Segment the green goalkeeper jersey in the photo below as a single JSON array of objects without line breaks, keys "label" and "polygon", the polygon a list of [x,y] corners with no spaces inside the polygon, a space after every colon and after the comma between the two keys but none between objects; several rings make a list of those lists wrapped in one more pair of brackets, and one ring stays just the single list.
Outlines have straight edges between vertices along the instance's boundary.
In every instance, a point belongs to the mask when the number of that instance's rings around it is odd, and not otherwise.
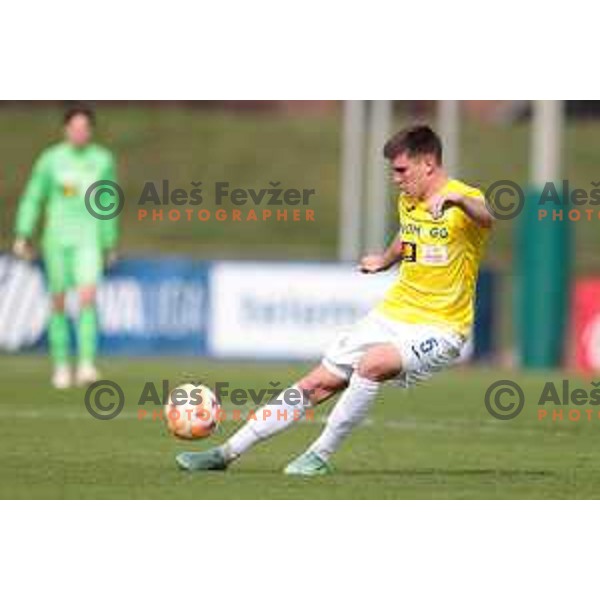
[{"label": "green goalkeeper jersey", "polygon": [[31,238],[43,208],[45,215],[45,223],[43,231],[43,244],[47,246],[72,247],[84,245],[94,245],[104,250],[110,250],[116,246],[118,234],[117,218],[101,220],[89,213],[85,203],[85,195],[87,190],[94,182],[102,180],[116,181],[115,161],[110,151],[96,144],[90,144],[79,149],[63,141],[48,148],[40,155],[34,166],[32,174],[20,201],[17,215],[15,231],[17,237]]}]

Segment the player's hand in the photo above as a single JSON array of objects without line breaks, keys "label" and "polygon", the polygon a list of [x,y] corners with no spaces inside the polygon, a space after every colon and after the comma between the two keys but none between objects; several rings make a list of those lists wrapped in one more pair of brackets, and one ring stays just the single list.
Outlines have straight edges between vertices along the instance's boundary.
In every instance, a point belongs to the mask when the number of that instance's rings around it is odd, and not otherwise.
[{"label": "player's hand", "polygon": [[33,246],[29,240],[25,238],[18,238],[14,240],[12,251],[15,256],[20,259],[30,261],[35,258],[35,252]]},{"label": "player's hand", "polygon": [[362,273],[370,274],[377,273],[386,269],[387,265],[383,255],[367,255],[361,259],[359,264],[359,268]]},{"label": "player's hand", "polygon": [[445,207],[451,206],[459,204],[463,197],[459,194],[451,193],[449,194],[444,194],[433,197],[428,202],[427,209],[435,220],[442,217]]},{"label": "player's hand", "polygon": [[104,259],[104,264],[105,270],[111,269],[116,263],[119,259],[118,251],[114,250],[109,250],[105,252]]}]

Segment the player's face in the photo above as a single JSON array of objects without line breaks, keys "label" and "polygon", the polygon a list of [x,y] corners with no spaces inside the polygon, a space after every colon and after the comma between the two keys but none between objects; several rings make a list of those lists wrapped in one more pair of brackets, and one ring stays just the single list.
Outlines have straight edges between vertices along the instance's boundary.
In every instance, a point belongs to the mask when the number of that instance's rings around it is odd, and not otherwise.
[{"label": "player's face", "polygon": [[405,153],[397,156],[393,159],[391,165],[393,182],[399,187],[401,191],[412,197],[422,197],[427,187],[429,178],[433,171],[434,167],[429,157],[410,157]]},{"label": "player's face", "polygon": [[92,127],[88,117],[82,114],[79,114],[72,117],[65,127],[66,137],[70,144],[79,147],[84,146],[90,142],[92,135]]}]

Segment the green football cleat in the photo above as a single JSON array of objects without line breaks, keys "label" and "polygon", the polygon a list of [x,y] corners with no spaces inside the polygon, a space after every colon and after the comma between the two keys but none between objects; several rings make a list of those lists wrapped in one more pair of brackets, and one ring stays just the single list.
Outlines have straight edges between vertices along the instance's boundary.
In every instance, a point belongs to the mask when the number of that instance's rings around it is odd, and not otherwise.
[{"label": "green football cleat", "polygon": [[284,472],[287,475],[310,476],[325,475],[332,473],[332,469],[328,462],[319,457],[315,452],[306,452],[287,465]]},{"label": "green football cleat", "polygon": [[176,462],[181,469],[191,471],[225,470],[228,465],[221,447],[216,447],[206,451],[200,452],[184,452],[177,455]]}]

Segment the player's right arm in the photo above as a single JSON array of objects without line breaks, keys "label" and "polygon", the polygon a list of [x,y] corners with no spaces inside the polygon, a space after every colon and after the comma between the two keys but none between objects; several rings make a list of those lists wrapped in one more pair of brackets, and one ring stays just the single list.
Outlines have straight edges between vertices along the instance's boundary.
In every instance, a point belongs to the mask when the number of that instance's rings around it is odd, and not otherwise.
[{"label": "player's right arm", "polygon": [[398,234],[383,254],[374,254],[363,257],[360,262],[360,268],[361,272],[369,274],[377,273],[388,269],[402,260],[402,243],[401,236]]},{"label": "player's right arm", "polygon": [[15,225],[15,241],[13,247],[14,253],[21,258],[30,259],[32,255],[31,239],[38,221],[43,203],[47,198],[49,191],[49,182],[48,155],[45,151],[38,159],[35,164],[24,192],[19,202]]},{"label": "player's right arm", "polygon": [[[118,259],[117,247],[119,236],[119,217],[102,220],[100,223],[101,232],[100,241],[104,256],[105,264],[106,269],[111,268]],[[107,158],[105,168],[102,175],[102,179],[116,183],[117,179],[117,171],[114,157],[111,153]]]}]

